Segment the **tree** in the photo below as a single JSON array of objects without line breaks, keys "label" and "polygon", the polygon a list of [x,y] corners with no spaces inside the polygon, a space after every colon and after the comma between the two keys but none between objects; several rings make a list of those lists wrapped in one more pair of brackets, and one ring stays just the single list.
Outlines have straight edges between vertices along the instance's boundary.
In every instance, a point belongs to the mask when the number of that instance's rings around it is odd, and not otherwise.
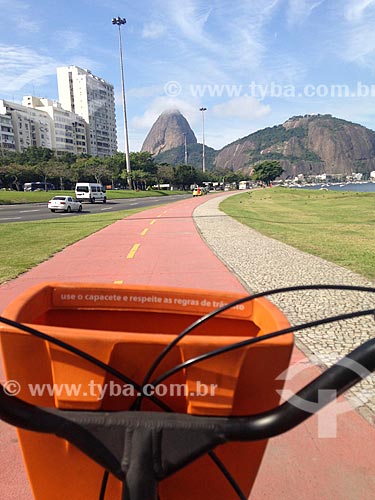
[{"label": "tree", "polygon": [[77,159],[77,157],[74,153],[68,152],[61,152],[56,159],[59,162],[70,165],[74,164]]},{"label": "tree", "polygon": [[80,158],[76,163],[81,169],[83,166],[83,172],[82,172],[85,177],[89,177],[94,178],[96,183],[104,183],[104,180],[111,178],[111,172],[109,167],[104,158],[92,157],[88,159]]},{"label": "tree", "polygon": [[36,165],[41,162],[45,162],[50,160],[55,157],[54,151],[48,148],[38,147],[33,146],[24,150],[20,155],[21,161],[23,164]]},{"label": "tree", "polygon": [[12,163],[20,163],[20,154],[12,151],[5,151],[3,150],[1,155],[0,156],[0,166],[4,166],[8,165]]},{"label": "tree", "polygon": [[27,181],[27,177],[30,173],[30,168],[28,165],[24,165],[17,163],[11,163],[9,164],[0,166],[0,173],[4,175],[6,184],[7,184],[11,187],[15,186],[16,190],[18,191],[22,190],[22,184]]},{"label": "tree", "polygon": [[132,180],[133,185],[133,189],[142,190],[146,190],[149,185],[154,183],[156,180],[156,176],[145,171],[140,169],[136,169],[132,170],[130,175]]},{"label": "tree", "polygon": [[229,168],[220,168],[216,167],[215,169],[210,172],[210,182],[229,183],[237,183],[241,180],[246,180],[243,173],[241,172],[234,171],[233,167]]},{"label": "tree", "polygon": [[173,167],[167,163],[160,163],[162,164],[157,164],[156,183],[157,183],[158,189],[160,189],[160,184],[166,184],[173,185],[174,174]]},{"label": "tree", "polygon": [[104,160],[108,170],[110,176],[112,188],[114,188],[116,181],[120,178],[120,174],[125,164],[125,154],[120,152],[116,152],[113,156],[107,157]]},{"label": "tree", "polygon": [[173,181],[176,186],[183,190],[190,189],[190,186],[196,182],[197,177],[197,173],[194,168],[189,165],[180,165],[173,168],[174,175],[173,177]]},{"label": "tree", "polygon": [[148,173],[152,174],[156,174],[157,167],[152,156],[149,152],[131,152],[130,155],[130,164],[132,170],[141,170]]},{"label": "tree", "polygon": [[63,162],[60,157],[58,161],[53,161],[54,167],[54,173],[52,177],[58,179],[59,185],[59,190],[63,190],[67,188],[66,184],[67,182],[68,188],[74,187],[72,185],[72,166],[75,163],[71,164]]},{"label": "tree", "polygon": [[256,165],[253,169],[251,176],[253,180],[261,181],[268,185],[274,180],[282,174],[284,170],[283,170],[278,161],[274,160],[275,161],[264,161]]},{"label": "tree", "polygon": [[58,177],[59,175],[61,164],[52,159],[45,161],[41,161],[32,168],[38,175],[42,177],[44,184],[46,191],[47,189],[47,182],[52,179]]}]

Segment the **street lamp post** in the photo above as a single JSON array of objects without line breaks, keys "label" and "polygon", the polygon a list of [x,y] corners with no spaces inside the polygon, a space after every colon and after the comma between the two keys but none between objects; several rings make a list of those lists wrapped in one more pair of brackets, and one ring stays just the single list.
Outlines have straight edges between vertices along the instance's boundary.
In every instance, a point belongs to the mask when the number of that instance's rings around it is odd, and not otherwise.
[{"label": "street lamp post", "polygon": [[184,164],[187,165],[188,161],[187,143],[187,134],[186,132],[182,135],[184,135]]},{"label": "street lamp post", "polygon": [[200,110],[202,113],[202,155],[202,171],[204,172],[206,171],[205,166],[205,142],[204,123],[204,112],[208,109],[204,107],[201,107]]},{"label": "street lamp post", "polygon": [[126,101],[125,92],[124,71],[123,67],[122,44],[121,31],[120,26],[126,24],[126,19],[118,17],[112,19],[112,24],[118,26],[119,45],[120,65],[121,78],[122,90],[123,112],[124,123],[125,145],[125,156],[126,168],[128,175],[128,184],[130,187],[130,175],[131,169],[130,164],[129,149],[128,128],[127,124]]}]

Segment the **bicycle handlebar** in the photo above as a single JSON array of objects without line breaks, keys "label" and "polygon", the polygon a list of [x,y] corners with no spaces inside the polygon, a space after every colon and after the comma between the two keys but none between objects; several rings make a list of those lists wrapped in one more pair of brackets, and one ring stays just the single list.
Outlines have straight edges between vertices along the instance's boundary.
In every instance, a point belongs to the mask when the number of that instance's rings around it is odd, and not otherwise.
[{"label": "bicycle handlebar", "polygon": [[[0,417],[11,425],[38,432],[54,434],[69,441],[124,483],[124,499],[133,500],[157,498],[157,483],[219,445],[229,441],[253,441],[266,439],[288,431],[311,416],[375,370],[375,337],[354,350],[331,367],[280,406],[256,415],[221,417],[205,417],[182,414],[151,412],[107,412],[69,411],[38,407],[7,394],[0,384]],[[125,445],[125,433],[118,431],[126,429],[127,440]],[[127,469],[121,464],[129,463]]]}]

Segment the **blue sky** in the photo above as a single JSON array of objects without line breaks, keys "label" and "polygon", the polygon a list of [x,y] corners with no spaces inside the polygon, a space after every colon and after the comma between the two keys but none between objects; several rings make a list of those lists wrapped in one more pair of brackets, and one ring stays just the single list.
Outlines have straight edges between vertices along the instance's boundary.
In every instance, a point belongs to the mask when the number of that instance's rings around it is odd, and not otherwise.
[{"label": "blue sky", "polygon": [[21,102],[22,96],[30,94],[57,99],[56,67],[74,64],[90,70],[114,85],[116,94],[119,140],[119,148],[124,150],[117,26],[111,24],[112,17],[125,17],[128,23],[122,29],[130,149],[137,152],[158,114],[169,108],[177,108],[186,116],[200,141],[202,137],[202,117],[199,108],[205,106],[205,144],[218,149],[238,138],[265,127],[281,123],[293,115],[328,113],[375,129],[375,0],[183,0],[141,0],[137,2],[110,0],[76,0],[72,2],[52,0],[0,0],[0,98]]}]

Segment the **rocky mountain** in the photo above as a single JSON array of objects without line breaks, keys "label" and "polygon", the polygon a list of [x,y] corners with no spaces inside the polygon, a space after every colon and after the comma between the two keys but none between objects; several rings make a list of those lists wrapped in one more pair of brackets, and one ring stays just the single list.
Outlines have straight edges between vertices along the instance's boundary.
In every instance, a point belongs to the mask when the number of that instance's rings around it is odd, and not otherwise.
[{"label": "rocky mountain", "polygon": [[177,110],[169,110],[162,113],[153,125],[142,146],[141,151],[147,151],[153,154],[157,154],[180,146],[184,147],[186,134],[186,144],[196,144],[197,140],[195,135],[185,117]]},{"label": "rocky mountain", "polygon": [[[154,157],[157,163],[167,163],[171,165],[180,165],[185,163],[185,148],[184,145],[160,153]],[[192,166],[198,169],[202,169],[202,152],[203,148],[201,143],[187,144],[187,164]],[[215,160],[217,152],[215,149],[205,146],[205,165],[207,170],[212,170],[215,165]]]},{"label": "rocky mountain", "polygon": [[[325,173],[330,174],[349,175],[355,172],[367,174],[375,169],[375,132],[360,125],[327,115],[307,115],[292,117],[283,124],[257,131],[226,146],[219,151],[206,147],[206,166],[208,170],[215,168],[229,168],[247,173],[259,162],[266,160],[278,160],[284,170],[283,177],[293,177],[299,174],[314,175]],[[154,154],[157,162],[164,162],[175,165],[184,163],[184,133],[187,140],[188,164],[200,168],[202,164],[202,145],[198,144],[195,136],[187,121],[179,111],[175,110],[163,113],[154,124],[143,145],[142,151],[149,151]]]},{"label": "rocky mountain", "polygon": [[306,115],[289,118],[284,124],[258,131],[234,142],[220,150],[216,156],[215,163],[216,167],[247,171],[251,170],[253,165],[263,160],[279,160],[285,172],[283,176],[294,176],[298,174],[315,175],[324,173],[331,174],[350,174],[354,172],[368,173],[375,169],[375,132],[360,125],[326,115]]}]

